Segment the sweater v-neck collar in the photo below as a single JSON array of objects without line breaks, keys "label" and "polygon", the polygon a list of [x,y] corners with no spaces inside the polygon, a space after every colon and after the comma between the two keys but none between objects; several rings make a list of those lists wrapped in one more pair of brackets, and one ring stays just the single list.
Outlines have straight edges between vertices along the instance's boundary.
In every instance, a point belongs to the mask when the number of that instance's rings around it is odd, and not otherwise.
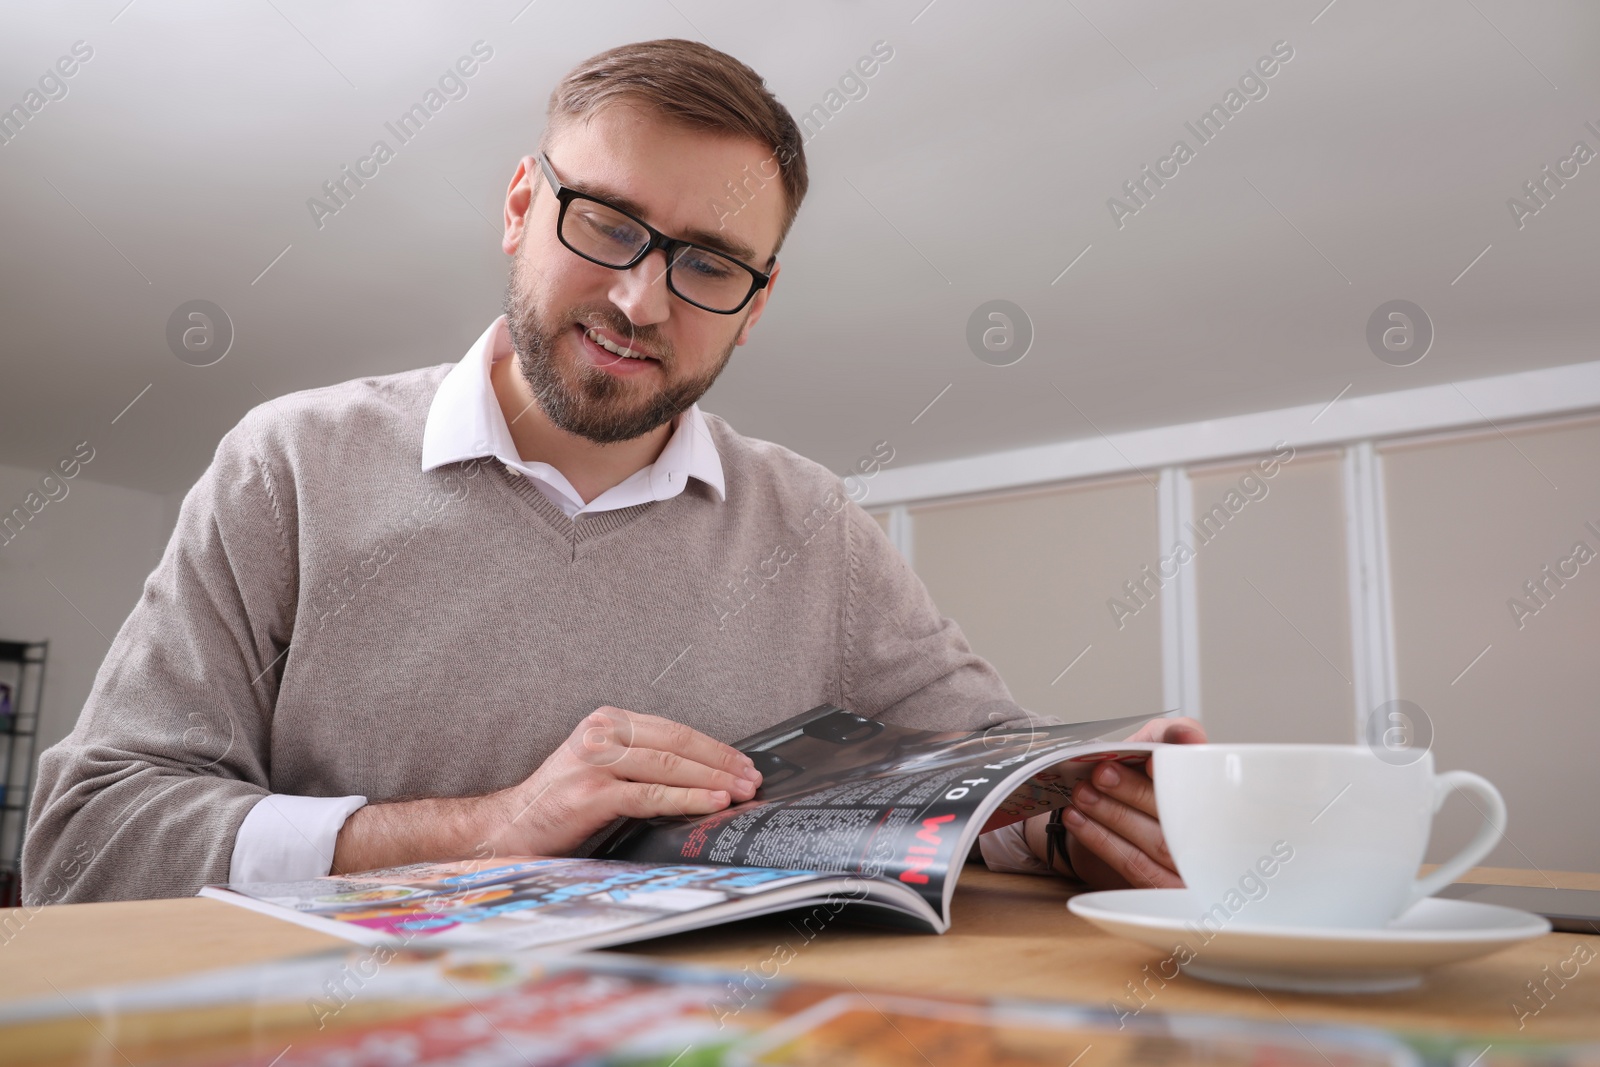
[{"label": "sweater v-neck collar", "polygon": [[509,468],[504,462],[495,461],[491,465],[504,484],[570,546],[574,560],[580,544],[620,528],[641,517],[658,504],[653,501],[602,512],[583,514],[570,518],[531,483],[526,476]]}]

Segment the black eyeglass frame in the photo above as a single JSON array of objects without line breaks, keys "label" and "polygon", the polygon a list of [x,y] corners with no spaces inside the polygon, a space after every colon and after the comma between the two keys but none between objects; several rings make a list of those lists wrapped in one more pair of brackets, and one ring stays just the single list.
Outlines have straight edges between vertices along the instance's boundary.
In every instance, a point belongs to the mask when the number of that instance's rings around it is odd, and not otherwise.
[{"label": "black eyeglass frame", "polygon": [[[668,266],[665,277],[669,291],[691,305],[711,313],[727,315],[736,314],[745,308],[756,293],[767,287],[772,276],[717,249],[691,241],[668,236],[631,213],[601,199],[564,185],[557,177],[544,152],[540,150],[535,157],[560,204],[556,228],[558,239],[566,248],[587,261],[616,270],[629,270],[659,248],[664,251]],[[599,260],[581,251],[568,242],[563,232],[565,215],[571,203],[580,199],[595,203],[621,215],[636,224],[648,234],[649,240],[626,264],[618,265]],[[674,284],[672,268],[677,252],[683,248],[692,248],[712,254],[737,265],[752,274],[752,284],[745,296],[734,308],[726,310],[708,307],[682,293]]]}]

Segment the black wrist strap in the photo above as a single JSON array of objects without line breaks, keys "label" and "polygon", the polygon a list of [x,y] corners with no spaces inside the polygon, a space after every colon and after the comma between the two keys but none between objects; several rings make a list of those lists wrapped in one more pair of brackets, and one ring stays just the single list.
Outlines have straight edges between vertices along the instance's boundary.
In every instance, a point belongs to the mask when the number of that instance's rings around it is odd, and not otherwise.
[{"label": "black wrist strap", "polygon": [[1077,876],[1073,868],[1067,846],[1068,832],[1063,820],[1066,808],[1062,807],[1052,811],[1045,826],[1046,852],[1046,863],[1052,872],[1060,873],[1055,866],[1058,855],[1066,867],[1066,875],[1076,880]]}]

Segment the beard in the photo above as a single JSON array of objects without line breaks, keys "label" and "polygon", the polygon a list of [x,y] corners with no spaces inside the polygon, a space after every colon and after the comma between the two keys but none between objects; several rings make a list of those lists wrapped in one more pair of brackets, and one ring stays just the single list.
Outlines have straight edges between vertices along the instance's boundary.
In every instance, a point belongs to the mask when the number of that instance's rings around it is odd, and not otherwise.
[{"label": "beard", "polygon": [[[558,428],[601,445],[637,438],[676,418],[707,392],[728,362],[736,345],[731,342],[708,373],[674,381],[676,355],[654,326],[636,327],[611,304],[574,306],[565,315],[549,318],[519,250],[513,259],[504,301],[507,330],[522,373],[543,413]],[[557,354],[557,345],[579,322],[587,327],[606,327],[657,354],[666,385],[655,387],[613,375],[578,360],[563,362]]]}]

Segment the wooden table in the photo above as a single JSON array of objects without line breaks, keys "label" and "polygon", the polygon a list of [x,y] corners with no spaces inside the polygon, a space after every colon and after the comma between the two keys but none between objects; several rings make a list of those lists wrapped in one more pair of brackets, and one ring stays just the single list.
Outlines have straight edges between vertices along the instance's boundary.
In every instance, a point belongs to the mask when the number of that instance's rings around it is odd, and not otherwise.
[{"label": "wooden table", "polygon": [[[809,942],[782,918],[757,919],[626,947],[628,952],[676,961],[756,971],[787,943],[794,956],[781,970],[783,977],[930,993],[1018,996],[1134,1006],[1124,984],[1144,978],[1141,968],[1162,958],[1160,952],[1101,933],[1066,910],[1067,886],[1051,878],[996,874],[973,864],[963,874],[953,902],[953,930],[942,937],[832,924]],[[293,955],[346,944],[337,939],[218,902],[195,899],[59,906],[0,914],[0,927],[11,935],[0,947],[0,999],[28,997]],[[1322,996],[1251,992],[1180,976],[1160,989],[1148,1010],[1222,1014],[1270,1020],[1342,1022],[1488,1036],[1517,1032],[1516,1000],[1535,1005],[1526,986],[1571,957],[1579,943],[1600,957],[1600,936],[1555,933],[1481,959],[1437,968],[1416,991],[1376,995]],[[1600,1040],[1600,958],[1584,966],[1526,1024],[1520,1036],[1540,1040]],[[1545,873],[1480,867],[1465,880],[1600,890],[1598,874]]]}]

